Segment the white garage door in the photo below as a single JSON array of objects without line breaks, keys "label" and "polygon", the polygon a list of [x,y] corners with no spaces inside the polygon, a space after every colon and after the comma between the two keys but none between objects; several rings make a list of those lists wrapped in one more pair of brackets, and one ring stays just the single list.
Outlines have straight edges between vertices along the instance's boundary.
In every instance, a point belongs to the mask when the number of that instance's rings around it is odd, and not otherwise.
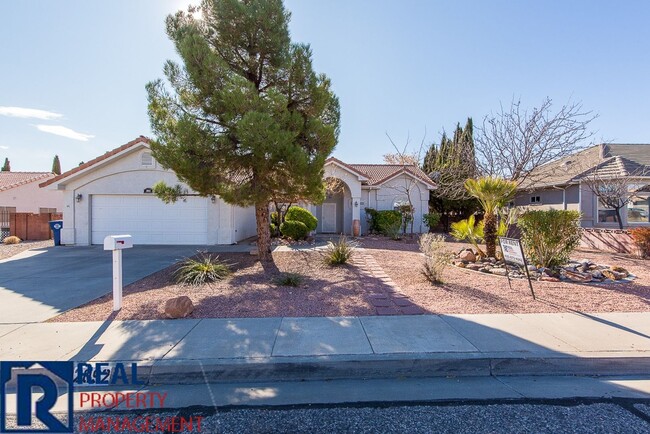
[{"label": "white garage door", "polygon": [[199,197],[188,197],[173,204],[166,204],[156,197],[135,195],[92,195],[92,214],[91,222],[92,244],[103,244],[103,240],[107,235],[128,234],[132,235],[134,244],[185,245],[194,245],[207,244],[207,199]]}]

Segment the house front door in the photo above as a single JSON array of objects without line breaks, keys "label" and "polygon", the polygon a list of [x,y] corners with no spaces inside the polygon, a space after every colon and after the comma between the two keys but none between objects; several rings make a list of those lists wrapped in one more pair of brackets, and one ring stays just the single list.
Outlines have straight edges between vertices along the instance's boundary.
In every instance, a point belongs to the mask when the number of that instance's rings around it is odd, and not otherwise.
[{"label": "house front door", "polygon": [[322,203],[322,232],[327,233],[335,233],[337,228],[337,203]]}]

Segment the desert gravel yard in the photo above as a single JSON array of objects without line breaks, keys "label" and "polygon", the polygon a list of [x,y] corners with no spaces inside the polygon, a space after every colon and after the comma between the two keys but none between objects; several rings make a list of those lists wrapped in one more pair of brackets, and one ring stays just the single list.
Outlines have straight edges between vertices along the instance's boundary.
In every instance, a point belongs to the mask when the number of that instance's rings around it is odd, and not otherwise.
[{"label": "desert gravel yard", "polygon": [[6,244],[0,243],[0,260],[6,259],[25,251],[33,249],[39,249],[44,248],[53,247],[53,240],[46,240],[44,241],[24,241],[18,244]]},{"label": "desert gravel yard", "polygon": [[[311,250],[277,251],[273,254],[274,264],[262,266],[256,257],[248,254],[221,254],[220,258],[233,264],[233,275],[225,280],[195,287],[178,285],[172,282],[173,265],[124,288],[123,310],[116,314],[112,313],[112,295],[108,294],[76,309],[64,313],[50,321],[90,321],[110,319],[162,319],[165,300],[183,295],[189,296],[196,308],[190,318],[308,316],[377,315],[377,296],[383,293],[407,299],[421,309],[421,313],[442,314],[449,313],[532,313],[574,311],[591,312],[650,311],[650,262],[625,256],[590,252],[576,252],[573,257],[625,267],[638,278],[633,283],[597,284],[586,285],[564,282],[532,282],[538,298],[535,302],[530,295],[527,281],[514,279],[510,289],[506,278],[450,266],[445,271],[443,285],[432,286],[421,273],[422,256],[413,240],[393,241],[379,237],[362,238],[362,253],[371,255],[395,286],[369,272],[363,261],[355,260],[350,266],[330,267],[323,264],[321,253]],[[277,286],[270,281],[282,272],[299,273],[307,277],[299,287]],[[448,243],[448,249],[457,251],[468,246],[462,243]]]}]

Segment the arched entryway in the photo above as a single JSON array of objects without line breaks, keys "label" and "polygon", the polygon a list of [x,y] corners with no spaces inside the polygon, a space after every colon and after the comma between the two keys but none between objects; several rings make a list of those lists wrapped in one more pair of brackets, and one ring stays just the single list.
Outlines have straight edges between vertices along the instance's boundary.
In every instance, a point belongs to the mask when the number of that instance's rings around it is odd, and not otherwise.
[{"label": "arched entryway", "polygon": [[316,206],[316,216],[318,220],[317,232],[320,233],[338,234],[343,233],[349,233],[349,228],[346,227],[346,212],[349,213],[349,203],[351,200],[351,195],[349,187],[341,180],[337,178],[326,178],[327,191],[325,200],[320,204]]}]

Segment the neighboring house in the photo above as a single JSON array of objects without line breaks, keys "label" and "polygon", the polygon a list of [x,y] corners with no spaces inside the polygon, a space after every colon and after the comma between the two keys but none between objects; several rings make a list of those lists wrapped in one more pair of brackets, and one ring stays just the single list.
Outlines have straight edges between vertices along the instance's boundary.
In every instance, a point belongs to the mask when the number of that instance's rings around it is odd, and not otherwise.
[{"label": "neighboring house", "polygon": [[[147,138],[142,136],[124,145],[67,172],[41,183],[41,188],[62,191],[64,195],[62,243],[80,245],[101,244],[108,234],[131,234],[135,244],[173,244],[199,245],[232,244],[257,234],[254,208],[229,205],[217,196],[203,197],[191,194],[172,204],[166,204],[152,194],[152,186],[161,180],[170,185],[180,183],[174,172],[162,168],[152,156]],[[352,233],[353,220],[360,220],[363,233],[366,225],[364,208],[389,209],[411,197],[415,210],[415,231],[422,232],[427,230],[422,224],[422,215],[428,211],[429,190],[435,187],[422,171],[412,166],[366,165],[349,165],[330,157],[325,166],[326,176],[341,179],[344,185],[343,191],[328,197],[322,205],[307,205],[319,219],[318,232]]]},{"label": "neighboring house", "polygon": [[54,173],[46,172],[0,172],[0,212],[4,211],[24,213],[42,213],[61,212],[63,208],[63,195],[61,192],[44,190],[39,188],[39,184],[55,177]]},{"label": "neighboring house", "polygon": [[604,206],[585,181],[629,178],[629,190],[633,195],[626,208],[621,210],[623,227],[628,227],[650,225],[650,144],[600,144],[586,149],[570,156],[543,165],[533,171],[529,180],[524,181],[520,187],[519,192],[515,199],[516,206],[532,209],[555,209],[576,210],[582,212],[582,226],[586,228],[605,228],[618,229],[619,225],[615,216],[615,211]]}]

